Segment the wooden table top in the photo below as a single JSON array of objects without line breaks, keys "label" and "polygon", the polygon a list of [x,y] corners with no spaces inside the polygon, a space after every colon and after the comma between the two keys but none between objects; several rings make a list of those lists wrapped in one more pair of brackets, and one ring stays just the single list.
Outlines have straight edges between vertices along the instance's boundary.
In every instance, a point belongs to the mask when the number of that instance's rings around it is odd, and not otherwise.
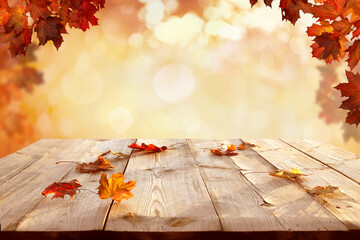
[{"label": "wooden table top", "polygon": [[[251,139],[211,140],[177,139],[173,140],[125,139],[98,140],[94,139],[43,139],[16,152],[0,159],[0,218],[1,230],[0,237],[17,239],[51,235],[53,239],[65,236],[69,239],[74,238],[102,236],[132,239],[143,239],[146,234],[147,239],[169,238],[174,239],[178,238],[216,239],[239,236],[279,237],[279,233],[286,238],[301,238],[307,234],[314,238],[326,236],[335,237],[352,237],[360,231],[360,156],[342,149],[313,140],[289,139]],[[115,168],[104,171],[109,176],[120,171],[124,173],[125,181],[136,180],[136,186],[132,191],[135,197],[117,203],[110,199],[101,200],[97,194],[85,191],[76,194],[72,200],[67,194],[64,199],[45,197],[40,193],[51,183],[76,179],[87,189],[97,191],[101,172],[91,173],[81,173],[75,170],[74,164],[54,164],[63,160],[81,162],[95,161],[98,155],[111,149],[131,156],[123,160],[114,155],[107,158]],[[211,153],[210,148],[219,148],[223,144],[240,144],[243,140],[260,146],[241,151],[235,156],[218,156]],[[252,172],[271,172],[278,169],[290,169],[296,166],[306,175],[295,181],[271,176],[265,173],[249,173]],[[173,145],[173,147],[161,153],[148,153],[133,151],[127,146],[134,142],[141,143],[152,143],[158,146]],[[331,194],[313,195],[304,190],[327,185],[336,186],[340,189]]]}]

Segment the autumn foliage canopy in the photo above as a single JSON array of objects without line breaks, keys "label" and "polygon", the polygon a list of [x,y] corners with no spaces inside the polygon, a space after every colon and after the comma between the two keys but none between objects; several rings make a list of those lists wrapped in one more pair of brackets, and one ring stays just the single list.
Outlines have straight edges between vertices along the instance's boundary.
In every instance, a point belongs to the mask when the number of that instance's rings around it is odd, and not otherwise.
[{"label": "autumn foliage canopy", "polygon": [[9,44],[9,50],[13,56],[25,54],[32,40],[33,33],[36,33],[40,45],[44,45],[51,40],[57,49],[61,46],[63,39],[62,34],[67,34],[66,26],[73,28],[78,28],[86,31],[90,25],[98,25],[98,20],[95,16],[95,13],[105,6],[105,0],[0,0],[0,41]]}]

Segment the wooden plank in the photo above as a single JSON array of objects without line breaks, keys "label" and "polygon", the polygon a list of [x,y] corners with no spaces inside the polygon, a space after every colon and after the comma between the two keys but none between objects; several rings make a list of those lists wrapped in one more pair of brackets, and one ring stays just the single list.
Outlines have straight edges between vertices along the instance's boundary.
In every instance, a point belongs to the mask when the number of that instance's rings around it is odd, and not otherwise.
[{"label": "wooden plank", "polygon": [[287,144],[279,140],[268,139],[264,140],[243,139],[256,144],[262,147],[261,149],[255,148],[254,150],[277,168],[280,169],[288,169],[297,167],[305,174],[309,174],[308,176],[304,177],[299,181],[296,181],[305,189],[310,189],[316,186],[324,186],[331,185],[340,187],[341,192],[339,191],[335,194],[321,195],[313,197],[341,221],[342,221],[349,230],[356,230],[360,229],[360,186],[355,182],[318,161],[308,156]]},{"label": "wooden plank", "polygon": [[125,172],[126,181],[133,180],[137,181],[136,187],[132,191],[135,196],[127,201],[119,203],[113,203],[105,229],[111,231],[162,232],[199,231],[221,231],[221,225],[206,189],[198,169],[192,157],[185,140],[145,140],[141,139],[136,142],[154,143],[159,146],[164,145],[171,145],[177,143],[173,150],[169,149],[162,153],[147,153],[137,152],[132,154]]},{"label": "wooden plank", "polygon": [[[13,231],[24,216],[36,206],[44,197],[41,193],[50,183],[61,180],[74,166],[63,164],[65,165],[55,165],[54,163],[61,160],[76,159],[80,159],[82,155],[87,152],[89,148],[95,144],[95,141],[91,140],[67,140],[62,142],[54,149],[44,154],[42,158],[38,160],[8,181],[0,186],[0,215],[2,230],[7,231]],[[50,221],[57,221],[55,219]]]},{"label": "wooden plank", "polygon": [[42,139],[26,147],[15,152],[0,159],[0,185],[1,185],[16,175],[42,157],[46,153],[53,150],[56,145],[64,140],[58,139]]},{"label": "wooden plank", "polygon": [[317,141],[308,139],[300,140],[302,139],[280,139],[284,142],[288,144],[306,154],[329,166],[337,171],[338,171],[360,184],[360,156],[335,146],[334,146]]},{"label": "wooden plank", "polygon": [[242,231],[246,232],[255,231],[282,231],[286,230],[272,213],[263,205],[264,201],[250,182],[237,170],[240,168],[235,165],[233,160],[225,156],[216,156],[206,149],[207,147],[216,148],[220,146],[219,142],[212,140],[208,141],[204,140],[188,140],[189,145],[194,155],[195,160],[200,167],[200,171],[220,219],[224,231]]},{"label": "wooden plank", "polygon": [[188,139],[187,141],[189,145],[197,165],[200,167],[211,168],[224,169],[222,170],[230,169],[228,170],[240,169],[230,158],[226,157],[220,158],[222,160],[219,160],[219,156],[215,155],[210,152],[211,149],[214,149],[221,148],[221,144],[217,140],[213,139]]},{"label": "wooden plank", "polygon": [[[276,168],[253,150],[249,149],[243,151],[239,151],[239,155],[231,156],[235,164],[239,166],[246,179],[254,185],[258,194],[262,197],[263,201],[262,206],[267,208],[279,221],[288,231],[306,231],[343,230],[347,229],[341,221],[340,221],[308,194],[304,190],[299,184],[291,184],[291,182],[286,180],[272,177],[265,173],[250,173],[253,172],[271,172],[276,170]],[[238,145],[242,142],[239,140],[224,140],[220,142],[230,145],[231,144]]]},{"label": "wooden plank", "polygon": [[[72,199],[67,196],[63,199],[59,199],[43,198],[41,202],[20,222],[16,230],[21,231],[79,231],[102,230],[105,218],[111,203],[111,199],[101,200],[98,195],[87,191],[81,191]],[[88,153],[81,159],[68,159],[69,161],[90,162],[96,160],[98,155],[110,150],[123,153],[129,155],[132,150],[127,146],[136,141],[131,139],[123,140],[114,140],[98,141],[94,147],[90,148]],[[98,182],[100,178],[101,172],[91,173],[80,173],[75,170],[75,164],[73,168],[61,181],[70,181],[75,178],[82,184],[82,188],[91,190],[97,193]],[[128,159],[122,159],[110,153],[107,158],[115,168],[106,171],[107,174],[114,174],[124,170],[127,163]]]}]

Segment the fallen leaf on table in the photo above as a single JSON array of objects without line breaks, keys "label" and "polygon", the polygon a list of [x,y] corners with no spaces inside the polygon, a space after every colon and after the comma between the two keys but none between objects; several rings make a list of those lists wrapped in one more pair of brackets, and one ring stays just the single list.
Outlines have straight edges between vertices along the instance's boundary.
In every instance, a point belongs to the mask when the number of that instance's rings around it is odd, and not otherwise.
[{"label": "fallen leaf on table", "polygon": [[218,148],[219,149],[212,149],[210,150],[213,154],[221,156],[233,156],[238,155],[238,153],[228,149],[226,151],[222,151],[222,150]]},{"label": "fallen leaf on table", "polygon": [[166,146],[158,147],[156,145],[152,144],[146,145],[148,144],[142,143],[141,145],[135,144],[137,143],[132,143],[132,144],[127,147],[129,147],[135,149],[144,150],[152,152],[162,152],[168,149]]},{"label": "fallen leaf on table", "polygon": [[332,193],[336,190],[338,190],[338,187],[333,186],[329,185],[325,187],[321,186],[318,186],[311,189],[306,189],[304,190],[310,194],[315,195],[330,193]]},{"label": "fallen leaf on table", "polygon": [[114,168],[108,160],[107,160],[103,157],[99,155],[97,160],[93,162],[87,163],[77,163],[76,168],[76,170],[82,173],[86,173],[99,171],[104,170],[111,168]]},{"label": "fallen leaf on table", "polygon": [[236,150],[236,146],[233,144],[229,145],[227,147],[228,152],[229,151],[235,151]]},{"label": "fallen leaf on table", "polygon": [[246,142],[242,142],[238,147],[238,150],[245,150],[249,148],[250,147],[257,147],[261,148],[260,146]]},{"label": "fallen leaf on table", "polygon": [[297,168],[293,168],[295,169],[290,169],[289,171],[283,170],[277,170],[273,172],[267,173],[270,175],[275,177],[284,178],[291,179],[289,180],[295,181],[296,178],[303,176],[306,176]]},{"label": "fallen leaf on table", "polygon": [[98,193],[101,199],[106,199],[112,197],[112,199],[116,201],[121,202],[122,199],[126,199],[126,200],[134,196],[130,191],[135,187],[136,181],[130,181],[126,183],[124,183],[124,178],[123,174],[120,172],[117,174],[112,174],[110,178],[108,179],[107,175],[103,172],[102,174],[99,181],[100,185],[98,188]]},{"label": "fallen leaf on table", "polygon": [[77,189],[82,186],[82,185],[75,179],[69,182],[55,182],[48,186],[42,193],[42,195],[47,196],[45,195],[54,193],[54,196],[51,198],[64,198],[65,194],[68,194],[72,199],[74,194],[75,195],[77,190],[79,191],[81,191]]}]

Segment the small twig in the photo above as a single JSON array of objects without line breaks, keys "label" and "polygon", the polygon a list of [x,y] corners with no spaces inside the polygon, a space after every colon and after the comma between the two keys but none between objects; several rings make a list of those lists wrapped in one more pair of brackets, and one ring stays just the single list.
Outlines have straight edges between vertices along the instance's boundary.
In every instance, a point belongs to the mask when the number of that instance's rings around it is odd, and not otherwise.
[{"label": "small twig", "polygon": [[91,190],[87,189],[80,188],[77,190],[83,190],[91,192],[95,194],[99,194]]},{"label": "small twig", "polygon": [[54,164],[67,163],[73,163],[78,164],[78,162],[72,161],[59,161]]},{"label": "small twig", "polygon": [[270,172],[246,172],[248,173],[244,173],[243,175],[257,173],[267,173],[268,174]]}]

